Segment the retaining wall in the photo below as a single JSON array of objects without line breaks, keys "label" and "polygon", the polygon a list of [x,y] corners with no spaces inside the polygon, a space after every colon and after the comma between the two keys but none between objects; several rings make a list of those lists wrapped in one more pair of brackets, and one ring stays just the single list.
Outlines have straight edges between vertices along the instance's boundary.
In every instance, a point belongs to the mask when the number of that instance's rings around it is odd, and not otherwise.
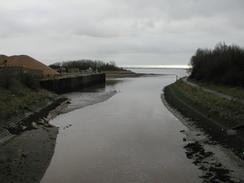
[{"label": "retaining wall", "polygon": [[66,76],[68,77],[49,79],[41,80],[40,83],[41,87],[48,90],[59,94],[64,93],[75,91],[85,88],[92,85],[101,84],[105,84],[105,74],[90,74],[88,75],[69,76]]},{"label": "retaining wall", "polygon": [[243,159],[244,159],[243,148],[242,149],[244,142],[243,134],[238,133],[235,135],[227,135],[227,130],[229,130],[225,128],[219,123],[213,119],[209,118],[208,113],[208,112],[201,109],[201,106],[196,106],[188,99],[183,96],[184,95],[181,96],[180,92],[173,89],[171,84],[165,88],[164,89],[164,95],[167,102],[170,106],[174,108],[184,116],[191,119],[195,124],[196,126],[201,128],[205,131],[215,140],[219,141],[220,143],[228,146],[231,147],[236,154]]}]

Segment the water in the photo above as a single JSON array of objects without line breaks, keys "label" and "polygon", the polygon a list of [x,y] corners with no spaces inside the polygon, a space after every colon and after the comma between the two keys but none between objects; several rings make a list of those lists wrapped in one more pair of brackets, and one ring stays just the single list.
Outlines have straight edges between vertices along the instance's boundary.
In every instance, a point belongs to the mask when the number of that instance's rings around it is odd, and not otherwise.
[{"label": "water", "polygon": [[162,76],[158,77],[128,78],[121,80],[108,88],[112,90],[116,89],[118,93],[114,95],[106,101],[75,110],[61,115],[54,119],[51,123],[60,127],[55,153],[48,169],[41,183],[84,183],[143,183],[170,182],[178,183],[186,182],[191,183],[202,182],[199,178],[200,173],[186,157],[184,149],[183,134],[179,131],[187,128],[180,121],[171,114],[163,104],[161,100],[161,95],[163,87],[175,81],[175,76]]},{"label": "water", "polygon": [[133,71],[133,72],[140,73],[144,73],[151,74],[149,73],[158,74],[163,74],[167,75],[178,76],[178,78],[184,77],[188,75],[187,69],[169,68],[171,69],[163,68],[152,69],[146,68],[135,68],[133,69],[129,69]]}]

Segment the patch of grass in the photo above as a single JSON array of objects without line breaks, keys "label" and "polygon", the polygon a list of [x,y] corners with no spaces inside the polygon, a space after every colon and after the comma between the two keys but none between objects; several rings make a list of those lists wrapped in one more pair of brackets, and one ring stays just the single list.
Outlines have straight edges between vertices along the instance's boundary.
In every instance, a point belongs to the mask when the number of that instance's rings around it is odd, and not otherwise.
[{"label": "patch of grass", "polygon": [[0,87],[0,124],[7,123],[7,119],[8,120],[18,115],[20,115],[33,110],[38,107],[40,107],[44,105],[49,101],[53,99],[55,95],[45,90],[34,90],[27,87],[18,82],[17,81],[15,86],[14,84],[11,88],[7,89],[2,87]]},{"label": "patch of grass", "polygon": [[240,87],[229,86],[217,84],[213,84],[204,82],[195,82],[194,80],[190,80],[193,82],[199,85],[200,86],[213,90],[217,91],[224,94],[237,98],[243,99],[244,101],[244,88]]},{"label": "patch of grass", "polygon": [[222,125],[223,125],[228,128],[231,128],[237,125],[243,124],[244,122],[244,105],[241,103],[237,101],[231,101],[215,95],[204,91],[198,88],[188,85],[180,80],[175,83],[170,86],[170,87],[174,92],[177,96],[193,107],[204,113],[204,114],[210,118],[214,119],[220,123]]}]

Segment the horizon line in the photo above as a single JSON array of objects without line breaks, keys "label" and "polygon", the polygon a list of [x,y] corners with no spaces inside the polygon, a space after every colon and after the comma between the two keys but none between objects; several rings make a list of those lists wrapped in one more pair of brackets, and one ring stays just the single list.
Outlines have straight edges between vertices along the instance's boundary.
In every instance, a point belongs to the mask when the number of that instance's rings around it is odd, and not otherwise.
[{"label": "horizon line", "polygon": [[134,68],[138,69],[136,68],[141,69],[161,69],[165,68],[166,69],[170,68],[175,69],[188,69],[192,67],[189,65],[123,65],[119,67],[126,68]]}]

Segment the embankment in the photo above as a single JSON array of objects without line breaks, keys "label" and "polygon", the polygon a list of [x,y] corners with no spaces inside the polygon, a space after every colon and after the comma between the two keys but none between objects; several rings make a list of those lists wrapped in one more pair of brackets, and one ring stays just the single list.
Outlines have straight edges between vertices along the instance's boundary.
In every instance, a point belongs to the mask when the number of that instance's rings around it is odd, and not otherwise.
[{"label": "embankment", "polygon": [[[45,118],[49,111],[55,108],[67,99],[61,98],[54,94],[40,88],[36,84],[37,81],[31,78],[27,79],[20,79],[16,76],[10,78],[6,77],[6,83],[0,82],[0,143],[3,143],[14,135],[18,134],[22,131],[28,130],[31,126],[35,126],[35,123],[37,123],[39,118]],[[35,83],[32,86],[31,83]],[[35,85],[38,87],[32,87]]]},{"label": "embankment", "polygon": [[[16,121],[11,122],[1,130],[0,166],[1,171],[0,176],[0,183],[10,183],[15,182],[22,183],[38,183],[41,179],[45,172],[50,162],[53,155],[57,136],[58,132],[58,128],[50,125],[48,122],[49,120],[59,114],[62,110],[67,104],[67,98],[58,97],[53,101],[51,101],[45,105],[35,110],[35,112],[30,113],[23,118]],[[8,139],[13,138],[12,141]]]},{"label": "embankment", "polygon": [[244,159],[243,151],[244,151],[243,147],[244,141],[243,134],[243,129],[233,130],[234,127],[238,126],[242,126],[244,117],[244,108],[243,104],[237,101],[233,100],[228,100],[219,96],[213,94],[202,90],[201,88],[197,88],[187,84],[181,80],[178,80],[177,82],[168,86],[164,90],[164,95],[167,102],[184,116],[191,119],[197,126],[201,128],[209,134],[216,140],[217,140],[223,144],[234,148],[235,153]]},{"label": "embankment", "polygon": [[22,133],[24,131],[28,130],[35,129],[40,125],[45,127],[49,127],[48,121],[59,113],[59,109],[66,105],[68,98],[58,97],[52,100],[51,100],[44,105],[39,106],[37,107],[32,111],[30,111],[24,114],[25,115],[21,114],[11,118],[11,120],[6,121],[5,124],[1,124],[0,127],[0,144],[4,143],[11,138]]},{"label": "embankment", "polygon": [[59,94],[64,93],[75,91],[79,90],[92,85],[99,84],[105,84],[105,74],[101,73],[102,74],[96,74],[78,75],[70,76],[57,78],[45,79],[40,82],[42,88]]}]

